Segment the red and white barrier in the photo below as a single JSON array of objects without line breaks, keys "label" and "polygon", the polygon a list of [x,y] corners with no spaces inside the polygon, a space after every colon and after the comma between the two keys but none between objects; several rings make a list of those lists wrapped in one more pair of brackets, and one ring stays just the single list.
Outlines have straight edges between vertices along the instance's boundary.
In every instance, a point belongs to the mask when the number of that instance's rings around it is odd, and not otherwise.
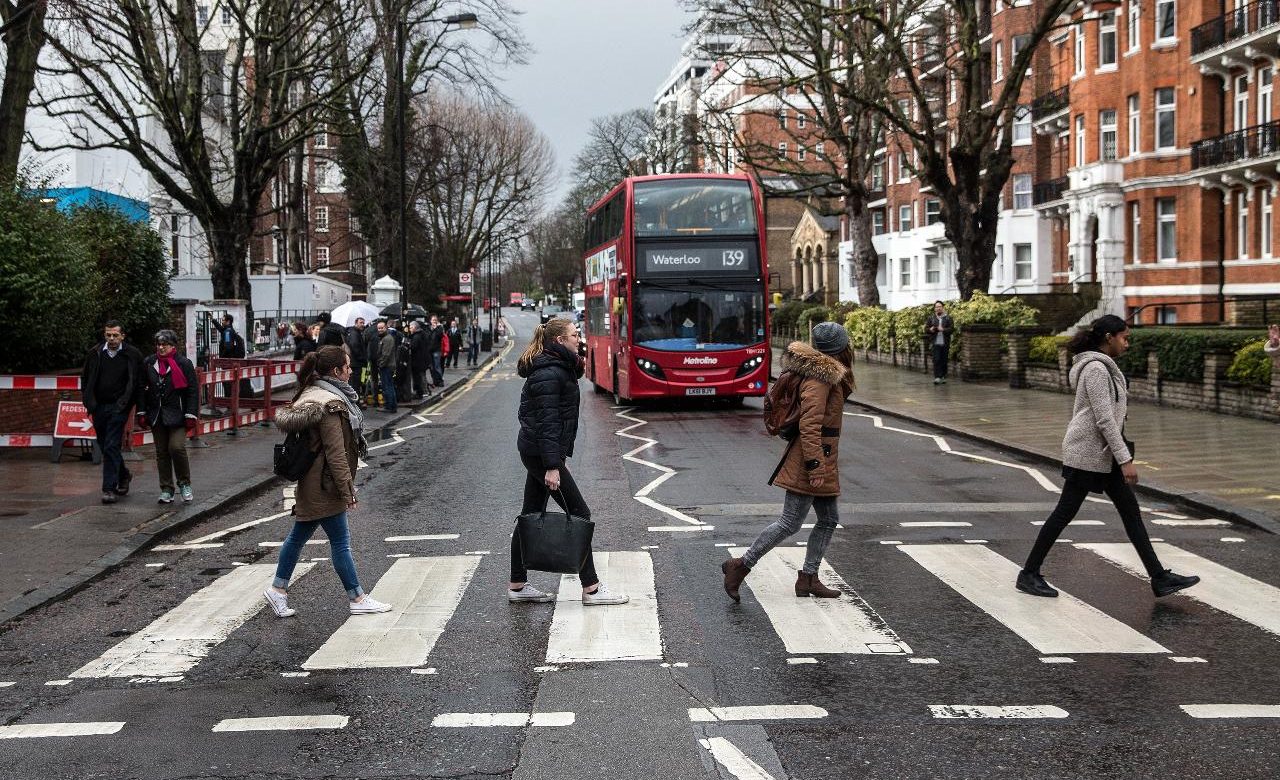
[{"label": "red and white barrier", "polygon": [[76,391],[80,390],[80,376],[74,375],[40,376],[32,375],[0,375],[0,390],[45,390]]}]

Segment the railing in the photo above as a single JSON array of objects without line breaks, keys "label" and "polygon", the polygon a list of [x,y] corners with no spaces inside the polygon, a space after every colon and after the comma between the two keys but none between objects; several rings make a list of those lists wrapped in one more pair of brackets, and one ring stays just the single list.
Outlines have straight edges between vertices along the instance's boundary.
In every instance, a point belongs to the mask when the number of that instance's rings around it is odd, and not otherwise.
[{"label": "railing", "polygon": [[1031,111],[1033,120],[1056,114],[1069,107],[1069,86],[1065,85],[1059,88],[1039,96],[1034,99],[1031,104]]},{"label": "railing", "polygon": [[1191,165],[1192,169],[1218,166],[1280,153],[1280,121],[1275,121],[1194,142],[1191,148]]},{"label": "railing", "polygon": [[1069,189],[1069,178],[1065,176],[1034,184],[1033,189],[1033,205],[1039,205],[1062,199],[1065,191]]},{"label": "railing", "polygon": [[1232,10],[1192,29],[1191,36],[1192,52],[1193,56],[1275,25],[1280,24],[1280,0],[1254,0],[1241,8]]}]

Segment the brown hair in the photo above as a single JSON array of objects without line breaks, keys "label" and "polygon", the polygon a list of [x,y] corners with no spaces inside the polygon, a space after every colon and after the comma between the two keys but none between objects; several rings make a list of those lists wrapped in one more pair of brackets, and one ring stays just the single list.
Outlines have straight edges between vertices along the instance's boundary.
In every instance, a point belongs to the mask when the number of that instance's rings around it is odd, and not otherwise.
[{"label": "brown hair", "polygon": [[568,335],[574,331],[574,325],[569,320],[562,318],[554,318],[545,323],[535,327],[531,341],[519,358],[518,365],[526,371],[530,368],[532,360],[545,351],[546,347],[560,337]]},{"label": "brown hair", "polygon": [[854,354],[851,345],[846,345],[840,352],[830,356],[847,368],[847,376],[846,380],[848,385],[849,391],[856,388],[856,383],[852,368],[854,361]]},{"label": "brown hair", "polygon": [[339,346],[327,345],[306,355],[298,374],[298,389],[293,398],[294,402],[309,387],[313,385],[318,378],[330,375],[336,369],[345,365],[349,359],[345,350]]}]

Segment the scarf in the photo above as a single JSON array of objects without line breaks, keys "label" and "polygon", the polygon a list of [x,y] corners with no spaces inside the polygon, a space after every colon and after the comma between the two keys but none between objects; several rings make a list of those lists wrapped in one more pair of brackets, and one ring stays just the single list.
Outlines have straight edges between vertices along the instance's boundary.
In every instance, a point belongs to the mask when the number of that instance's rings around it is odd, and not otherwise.
[{"label": "scarf", "polygon": [[359,397],[356,391],[346,382],[330,377],[321,377],[315,381],[315,386],[333,394],[345,401],[349,411],[349,419],[353,430],[358,436],[363,431],[363,414],[358,405]]},{"label": "scarf", "polygon": [[[162,376],[167,373],[174,389],[184,389],[188,386],[187,379],[184,372],[180,368],[176,359],[176,353],[166,356],[161,356],[158,352],[156,363],[157,373]],[[166,370],[164,371],[159,370],[163,365]]]}]

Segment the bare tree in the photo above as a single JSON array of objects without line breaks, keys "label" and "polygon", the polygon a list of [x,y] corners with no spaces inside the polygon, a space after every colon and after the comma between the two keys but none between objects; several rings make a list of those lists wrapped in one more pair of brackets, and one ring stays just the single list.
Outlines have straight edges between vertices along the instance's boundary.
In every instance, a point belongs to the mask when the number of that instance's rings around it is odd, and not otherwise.
[{"label": "bare tree", "polygon": [[649,109],[638,108],[592,119],[586,143],[574,158],[569,175],[574,184],[563,207],[583,212],[626,176],[674,172],[679,160],[675,143],[656,131],[654,113]]},{"label": "bare tree", "polygon": [[3,82],[0,86],[0,182],[11,182],[16,177],[30,99],[34,88],[39,56],[46,40],[45,23],[48,0],[0,0],[0,37],[4,44],[4,71]]}]

